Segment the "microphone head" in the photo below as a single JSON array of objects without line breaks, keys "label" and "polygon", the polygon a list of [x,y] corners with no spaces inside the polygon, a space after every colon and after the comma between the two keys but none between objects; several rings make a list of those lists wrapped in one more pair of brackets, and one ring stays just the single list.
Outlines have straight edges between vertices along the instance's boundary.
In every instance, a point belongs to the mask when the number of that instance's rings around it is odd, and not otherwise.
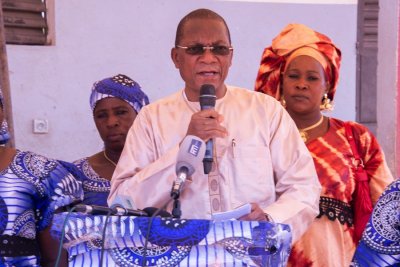
[{"label": "microphone head", "polygon": [[205,142],[197,136],[189,135],[185,137],[180,146],[179,152],[177,157],[176,172],[177,176],[182,171],[187,173],[187,176],[191,176],[199,166],[201,166],[205,153],[206,147]]},{"label": "microphone head", "polygon": [[200,95],[199,99],[200,105],[202,110],[215,107],[216,99],[215,87],[213,85],[209,84],[205,84],[201,86],[200,91]]},{"label": "microphone head", "polygon": [[132,199],[129,196],[125,195],[117,195],[112,202],[110,206],[117,205],[119,205],[127,209],[136,209],[136,206]]}]

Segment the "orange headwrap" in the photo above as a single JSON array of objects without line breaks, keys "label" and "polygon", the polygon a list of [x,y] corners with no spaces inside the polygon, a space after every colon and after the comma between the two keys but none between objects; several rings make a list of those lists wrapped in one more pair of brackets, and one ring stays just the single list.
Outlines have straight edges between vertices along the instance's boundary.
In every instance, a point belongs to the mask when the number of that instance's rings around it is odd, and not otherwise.
[{"label": "orange headwrap", "polygon": [[[312,48],[318,51],[326,57],[328,63],[325,67],[322,63],[327,79],[330,84],[330,88],[328,94],[329,99],[333,100],[337,85],[339,76],[339,72],[341,57],[341,51],[334,45],[329,37],[317,32],[302,24],[288,24],[278,36],[273,39],[272,46],[265,48],[261,61],[259,71],[256,79],[255,90],[265,93],[274,97],[280,100],[280,74],[285,70],[285,66],[290,55],[299,48],[306,47]],[[321,62],[317,57],[316,59]]]}]

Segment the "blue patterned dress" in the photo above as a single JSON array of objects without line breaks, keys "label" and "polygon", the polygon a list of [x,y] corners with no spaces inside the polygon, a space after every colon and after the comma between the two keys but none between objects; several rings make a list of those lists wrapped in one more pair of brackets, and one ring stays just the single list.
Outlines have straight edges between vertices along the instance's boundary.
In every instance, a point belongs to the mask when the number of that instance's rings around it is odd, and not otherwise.
[{"label": "blue patterned dress", "polygon": [[110,192],[111,182],[107,179],[103,178],[99,176],[91,166],[87,158],[83,158],[72,163],[82,172],[83,176],[82,181],[84,193],[84,198],[83,203],[89,205],[108,206],[107,201],[108,196]]},{"label": "blue patterned dress", "polygon": [[[67,205],[82,198],[83,194],[81,184],[65,169],[56,161],[47,158],[31,152],[23,152],[18,150],[10,165],[5,169],[0,171],[0,232],[2,237],[14,236],[25,238],[31,240],[35,240],[38,232],[42,231],[51,224],[54,212],[58,208]],[[12,257],[0,256],[0,266],[40,266],[40,260],[38,255],[24,256]]]},{"label": "blue patterned dress", "polygon": [[[74,172],[76,177],[80,177],[83,186],[84,194],[84,199],[82,203],[89,205],[108,206],[107,199],[110,192],[111,184],[109,180],[100,176],[91,166],[87,157],[74,161],[73,163],[78,170],[78,172],[72,170],[71,167],[69,169]],[[67,250],[70,256],[69,261],[69,266],[99,266],[101,258],[101,235],[100,237],[93,239],[88,242],[88,245],[83,248]],[[103,266],[120,266],[115,263],[113,258],[106,249],[104,256]]]},{"label": "blue patterned dress", "polygon": [[351,266],[360,267],[400,266],[400,180],[396,180],[387,187],[379,199],[368,222],[363,234],[362,238],[356,250]]}]

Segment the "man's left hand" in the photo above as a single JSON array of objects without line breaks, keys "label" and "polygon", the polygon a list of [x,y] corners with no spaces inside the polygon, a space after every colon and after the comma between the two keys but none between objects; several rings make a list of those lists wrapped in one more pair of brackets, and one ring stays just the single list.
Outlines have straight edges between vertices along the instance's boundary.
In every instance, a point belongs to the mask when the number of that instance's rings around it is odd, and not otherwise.
[{"label": "man's left hand", "polygon": [[261,209],[259,205],[255,203],[251,203],[251,211],[250,213],[239,218],[239,220],[256,221],[268,221],[264,211]]}]

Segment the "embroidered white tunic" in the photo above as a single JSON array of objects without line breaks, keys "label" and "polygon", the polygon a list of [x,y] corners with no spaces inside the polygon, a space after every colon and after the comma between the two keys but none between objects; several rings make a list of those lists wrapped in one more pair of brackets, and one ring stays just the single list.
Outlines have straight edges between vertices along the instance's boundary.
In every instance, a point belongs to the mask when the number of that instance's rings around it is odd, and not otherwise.
[{"label": "embroidered white tunic", "polygon": [[[256,203],[277,222],[291,225],[294,241],[298,239],[318,214],[318,203],[321,188],[316,173],[313,161],[294,123],[288,114],[275,99],[263,94],[240,88],[229,86],[225,96],[217,100],[215,109],[225,117],[222,124],[228,131],[228,137],[214,139],[214,167],[209,176],[204,174],[202,165],[197,166],[190,182],[186,182],[185,187],[180,197],[182,213],[182,218],[199,219],[210,219],[213,211],[227,211],[247,203]],[[162,207],[170,198],[171,186],[176,176],[175,167],[179,144],[185,136],[192,114],[200,110],[199,102],[188,102],[183,89],[172,95],[144,107],[139,114],[128,134],[124,148],[111,182],[111,191],[108,201],[109,205],[118,194],[131,197],[138,208],[152,207]]]}]

